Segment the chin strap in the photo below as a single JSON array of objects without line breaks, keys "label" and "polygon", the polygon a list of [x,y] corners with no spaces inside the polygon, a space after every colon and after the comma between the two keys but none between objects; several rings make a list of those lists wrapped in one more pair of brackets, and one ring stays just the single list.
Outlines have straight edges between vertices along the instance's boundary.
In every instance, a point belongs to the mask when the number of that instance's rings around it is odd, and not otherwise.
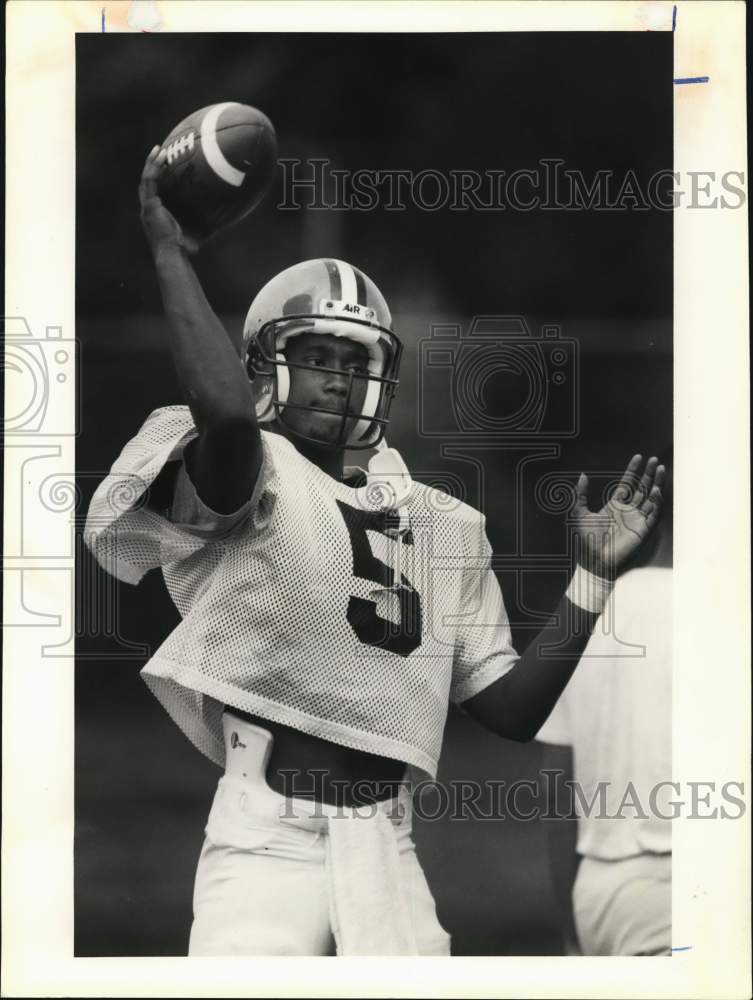
[{"label": "chin strap", "polygon": [[393,565],[393,577],[392,586],[385,588],[377,588],[373,593],[398,591],[403,588],[401,566],[403,540],[410,530],[410,522],[406,507],[413,490],[413,481],[400,453],[381,440],[368,464],[366,491],[367,500],[371,503],[376,502],[388,516],[392,513],[385,531],[386,535],[395,541]]},{"label": "chin strap", "polygon": [[413,492],[413,483],[409,472],[400,454],[396,449],[388,447],[383,438],[376,447],[376,452],[368,462],[367,487],[371,490],[381,489],[385,495],[385,502],[380,505],[388,509],[400,509],[407,501]]}]

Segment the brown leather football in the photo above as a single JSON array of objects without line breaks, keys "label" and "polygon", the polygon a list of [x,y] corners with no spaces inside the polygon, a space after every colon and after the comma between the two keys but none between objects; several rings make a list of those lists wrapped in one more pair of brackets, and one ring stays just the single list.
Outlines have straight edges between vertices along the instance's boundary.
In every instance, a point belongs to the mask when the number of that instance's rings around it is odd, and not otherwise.
[{"label": "brown leather football", "polygon": [[274,128],[267,116],[255,108],[235,102],[227,102],[208,106],[193,113],[175,127],[161,145],[166,154],[166,164],[159,181],[158,190],[163,202],[187,232],[206,238],[218,230],[238,221],[257,206],[271,185],[277,161],[277,141]]}]

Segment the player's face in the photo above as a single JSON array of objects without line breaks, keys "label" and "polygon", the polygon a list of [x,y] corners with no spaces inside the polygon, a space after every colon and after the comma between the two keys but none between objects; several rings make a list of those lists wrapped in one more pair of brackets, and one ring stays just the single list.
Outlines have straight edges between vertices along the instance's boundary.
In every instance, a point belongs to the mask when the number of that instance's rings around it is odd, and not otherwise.
[{"label": "player's face", "polygon": [[[324,442],[336,443],[341,432],[341,416],[346,407],[350,416],[346,423],[346,436],[350,432],[361,413],[366,393],[369,355],[366,347],[347,338],[321,333],[303,333],[289,341],[285,351],[287,363],[307,365],[307,369],[290,368],[290,388],[288,401],[306,406],[320,407],[336,413],[324,413],[285,407],[283,418],[286,425],[297,432]],[[349,400],[348,395],[351,371],[354,376]]]}]

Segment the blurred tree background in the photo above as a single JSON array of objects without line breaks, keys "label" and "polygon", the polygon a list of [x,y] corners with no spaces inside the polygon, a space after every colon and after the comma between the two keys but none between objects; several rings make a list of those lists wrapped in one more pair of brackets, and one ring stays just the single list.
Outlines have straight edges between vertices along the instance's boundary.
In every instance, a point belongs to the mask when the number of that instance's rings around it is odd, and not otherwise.
[{"label": "blurred tree background", "polygon": [[[196,267],[211,302],[233,333],[240,331],[249,302],[266,280],[296,261],[325,255],[349,260],[375,279],[389,302],[406,352],[389,437],[419,479],[445,486],[485,511],[517,648],[524,649],[566,585],[567,537],[562,507],[541,502],[540,482],[556,472],[573,481],[580,469],[594,475],[594,497],[634,452],[656,453],[672,439],[672,215],[667,211],[426,210],[410,205],[403,211],[282,210],[283,170],[257,212],[204,247]],[[166,346],[158,289],[138,218],[137,183],[146,153],[192,110],[233,99],[260,107],[277,126],[281,158],[327,159],[331,170],[535,170],[543,159],[561,159],[590,183],[599,170],[613,171],[617,186],[630,170],[644,187],[655,172],[672,168],[672,37],[665,32],[606,34],[79,35],[77,39],[77,336],[81,343],[82,434],[76,448],[82,508],[123,445],[154,407],[182,401]],[[181,955],[187,947],[193,875],[217,772],[178,731],[141,682],[137,672],[178,620],[158,573],[136,589],[107,580],[81,550],[76,708],[76,953],[80,955]],[[454,955],[555,954],[561,950],[540,822],[445,820],[417,823],[417,841],[442,922],[452,934]],[[474,316],[524,316],[532,332],[555,325],[569,344],[567,367],[569,437],[542,431],[520,449],[501,436],[443,436],[453,390],[427,392],[424,340],[436,324],[457,324],[466,332]],[[439,778],[512,781],[537,776],[537,749],[498,740],[452,710]],[[492,372],[482,401],[491,416],[504,417],[525,388],[515,373]],[[561,823],[563,851],[572,843],[573,823]]]}]

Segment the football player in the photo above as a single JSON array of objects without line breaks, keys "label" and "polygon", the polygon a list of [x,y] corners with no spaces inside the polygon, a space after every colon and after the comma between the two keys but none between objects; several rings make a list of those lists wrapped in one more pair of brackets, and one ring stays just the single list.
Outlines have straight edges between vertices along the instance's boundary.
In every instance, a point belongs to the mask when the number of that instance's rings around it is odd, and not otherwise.
[{"label": "football player", "polygon": [[[196,877],[190,955],[449,954],[449,943],[415,853],[410,831],[410,776],[435,777],[449,699],[504,738],[531,740],[551,710],[575,667],[621,565],[648,534],[659,515],[663,467],[636,454],[627,469],[621,491],[599,514],[588,511],[586,476],[577,483],[578,566],[551,623],[521,657],[515,653],[481,513],[412,481],[401,460],[383,441],[397,382],[401,349],[385,299],[367,275],[340,260],[306,261],[271,279],[250,305],[240,352],[210,307],[190,260],[198,245],[162,204],[156,189],[162,162],[156,146],[147,159],[140,184],[141,216],[161,287],[170,346],[186,405],[157,409],[127,445],[91,502],[86,537],[102,567],[131,584],[158,565],[183,619],[142,670],[145,681],[187,737],[224,770],[210,813]],[[366,473],[343,467],[345,449],[377,449]]]},{"label": "football player", "polygon": [[[565,860],[556,843],[555,827],[547,823],[549,858],[554,882],[563,897],[563,927],[570,952],[588,955],[671,955],[671,917],[672,827],[668,778],[672,770],[672,525],[672,444],[663,451],[667,461],[661,521],[646,545],[641,546],[616,583],[613,602],[614,617],[610,629],[595,628],[581,660],[581,664],[536,738],[541,744],[542,764],[554,772],[563,761],[563,747],[571,746],[571,760],[564,764],[581,788],[605,794],[602,806],[579,814],[576,856]],[[625,809],[628,788],[643,807]]]}]

